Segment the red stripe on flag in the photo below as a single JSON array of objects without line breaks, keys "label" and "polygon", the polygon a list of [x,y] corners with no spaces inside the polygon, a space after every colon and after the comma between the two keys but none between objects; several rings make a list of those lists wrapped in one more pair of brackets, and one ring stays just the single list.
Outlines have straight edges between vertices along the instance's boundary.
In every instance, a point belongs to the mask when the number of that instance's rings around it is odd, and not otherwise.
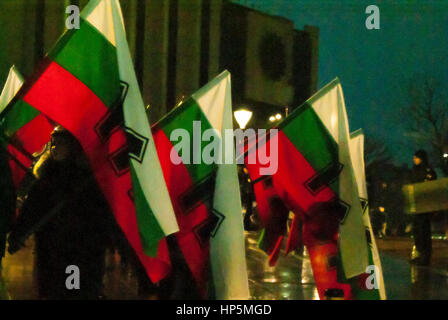
[{"label": "red stripe on flag", "polygon": [[117,131],[107,143],[103,144],[94,130],[96,124],[106,115],[108,109],[102,102],[90,89],[62,67],[52,62],[24,97],[25,101],[70,131],[79,141],[83,147],[99,185],[109,203],[118,223],[143,264],[149,276],[154,283],[158,282],[168,274],[170,266],[169,257],[165,241],[160,241],[157,259],[149,257],[144,254],[138,230],[134,204],[128,192],[132,189],[130,171],[118,177],[109,161],[108,156],[126,143],[126,138],[123,130]]},{"label": "red stripe on flag", "polygon": [[[297,208],[306,213],[311,206],[317,202],[325,202],[335,198],[334,193],[328,186],[316,195],[311,194],[305,186],[305,182],[317,173],[313,168],[282,131],[278,131],[278,171],[272,176],[272,183],[277,193],[286,203],[289,208]],[[261,165],[258,161],[254,164],[248,163],[250,157],[246,156],[245,161],[252,181],[263,178],[260,174],[260,169],[269,165]],[[271,138],[265,145],[258,145],[257,152],[265,152],[271,150],[271,146],[273,139]],[[267,201],[260,198],[262,203]]]},{"label": "red stripe on flag", "polygon": [[281,245],[283,241],[283,236],[279,236],[281,237],[278,237],[277,242],[274,247],[268,259],[269,266],[273,267],[274,266],[275,266],[278,260],[280,254],[281,246]]},{"label": "red stripe on flag", "polygon": [[98,140],[96,136],[91,134],[96,123],[107,113],[107,108],[97,96],[85,85],[67,71],[53,61],[41,75],[32,88],[28,91],[23,100],[53,119],[76,136],[83,144],[87,149],[86,151],[91,149],[92,145],[98,144]]},{"label": "red stripe on flag", "polygon": [[181,195],[193,186],[193,182],[185,165],[183,164],[176,165],[171,162],[170,155],[173,145],[163,131],[163,130],[153,130],[153,136],[163,173],[174,209],[180,230],[176,235],[180,248],[187,263],[198,285],[198,288],[202,295],[205,295],[208,272],[209,250],[209,242],[201,245],[197,239],[193,231],[194,227],[206,220],[209,214],[207,207],[203,203],[187,213],[184,213],[179,201]]},{"label": "red stripe on flag", "polygon": [[44,115],[40,114],[32,120],[19,129],[16,133],[14,138],[16,138],[22,142],[24,149],[30,153],[40,152],[44,146],[50,139],[50,135],[54,127],[48,120]]},{"label": "red stripe on flag", "polygon": [[[292,221],[285,251],[285,255],[286,255],[290,254],[288,253],[297,249],[302,245],[300,236],[302,233],[301,227],[303,226],[298,222],[301,217],[300,218],[298,213],[295,213]],[[299,229],[300,226],[300,231]]]},{"label": "red stripe on flag", "polygon": [[[14,160],[10,159],[9,161],[9,165],[11,170],[12,177],[14,185],[15,188],[18,189],[26,173],[24,169],[19,166]],[[29,158],[25,156],[11,145],[8,145],[8,150],[11,155],[12,155],[26,167],[30,167],[32,163],[30,159]]]},{"label": "red stripe on flag", "polygon": [[337,239],[332,239],[326,242],[316,238],[313,234],[313,230],[319,229],[319,226],[316,226],[311,223],[305,223],[303,229],[304,243],[308,251],[313,272],[313,274],[320,299],[325,299],[325,291],[328,289],[340,289],[344,291],[344,300],[350,299],[354,298],[352,297],[350,285],[338,282],[337,262],[331,262],[331,261],[338,258],[339,248],[338,249]]},{"label": "red stripe on flag", "polygon": [[[53,129],[53,125],[48,121],[46,117],[41,114],[26,124],[16,132],[13,138],[16,142],[21,144],[21,147],[31,154],[43,151],[44,146],[50,139],[50,135]],[[14,161],[10,159],[10,166],[15,187],[18,188],[25,175],[25,171]],[[32,163],[28,157],[11,145],[8,148],[12,155],[16,157],[21,163],[27,167],[31,167]]]}]

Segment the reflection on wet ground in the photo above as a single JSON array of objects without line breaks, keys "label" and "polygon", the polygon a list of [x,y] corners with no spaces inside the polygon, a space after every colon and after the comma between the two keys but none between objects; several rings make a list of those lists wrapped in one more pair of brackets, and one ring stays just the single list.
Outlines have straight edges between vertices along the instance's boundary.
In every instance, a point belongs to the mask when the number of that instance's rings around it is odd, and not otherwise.
[{"label": "reflection on wet ground", "polygon": [[386,286],[387,295],[388,299],[394,299],[406,300],[410,299],[415,300],[440,299],[444,300],[448,298],[448,275],[438,270],[431,267],[425,267],[410,265],[407,260],[396,258],[386,253],[382,255],[383,269]]},{"label": "reflection on wet ground", "polygon": [[403,238],[378,239],[378,244],[381,249],[381,257],[388,299],[444,299],[448,299],[448,241],[444,240],[432,240],[433,254],[430,266],[417,266],[409,264],[408,260],[412,247],[413,243],[411,239]]},{"label": "reflection on wet ground", "polygon": [[[434,243],[434,258],[431,267],[422,267],[412,266],[408,263],[407,258],[412,243],[410,239],[390,239],[378,241],[381,252],[387,295],[389,299],[448,299],[448,241]],[[247,262],[251,299],[264,300],[307,300],[318,299],[311,268],[306,252],[293,253],[288,256],[281,255],[275,267],[270,267],[267,262],[267,255],[257,247],[258,232],[246,232],[246,241]],[[29,239],[26,247],[13,256],[7,255],[3,262],[2,278],[0,278],[0,295],[2,299],[37,299],[37,292],[34,271],[33,239]],[[142,299],[137,292],[137,280],[133,271],[128,267],[123,267],[120,263],[120,258],[117,253],[108,253],[106,262],[107,268],[104,280],[105,296],[111,299]]]}]

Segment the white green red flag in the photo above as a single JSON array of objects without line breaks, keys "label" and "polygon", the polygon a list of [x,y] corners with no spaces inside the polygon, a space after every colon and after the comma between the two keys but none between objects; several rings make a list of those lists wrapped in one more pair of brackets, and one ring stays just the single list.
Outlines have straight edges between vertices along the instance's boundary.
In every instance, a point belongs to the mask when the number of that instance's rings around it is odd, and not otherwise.
[{"label": "white green red flag", "polygon": [[[16,195],[11,168],[17,169],[21,168],[16,168],[17,164],[13,162],[9,163],[11,156],[7,154],[11,150],[7,150],[7,137],[3,137],[2,143],[0,143],[0,172],[2,176],[0,180],[0,201],[1,205],[0,216],[0,265],[5,252],[6,244],[6,236],[10,229],[16,206]],[[10,102],[23,84],[23,80],[21,76],[14,66],[12,66],[0,96],[0,114]],[[0,297],[7,298],[8,295],[6,290],[4,281],[0,279]],[[19,172],[24,174],[24,169]]]},{"label": "white green red flag", "polygon": [[[232,134],[232,117],[230,75],[226,70],[165,116],[152,130],[165,177],[179,224],[180,230],[176,235],[180,248],[194,278],[201,295],[223,299],[245,299],[249,298],[244,242],[239,186],[235,161],[231,164],[221,164],[218,160],[224,153],[225,143],[223,142],[224,130],[229,128]],[[203,156],[210,153],[213,148],[218,152],[212,156],[213,161],[207,161]],[[232,153],[226,156],[233,158],[233,135],[230,140]]]},{"label": "white green red flag", "polygon": [[308,100],[313,110],[327,130],[331,134],[332,142],[336,144],[338,158],[334,167],[340,170],[337,178],[331,186],[338,197],[347,207],[347,211],[339,230],[339,243],[341,258],[345,276],[348,278],[364,273],[368,264],[368,251],[363,220],[363,210],[359,201],[357,189],[357,185],[351,161],[349,141],[350,143],[348,120],[342,88],[338,79],[335,79],[321,90],[315,96]]},{"label": "white green red flag", "polygon": [[9,73],[6,81],[2,91],[0,95],[0,114],[4,109],[14,97],[22,86],[24,80],[22,76],[14,66],[12,66],[9,71]]},{"label": "white green red flag", "polygon": [[15,104],[11,106],[11,111],[22,115],[21,107],[34,116],[23,120],[32,119],[44,115],[66,128],[79,140],[86,154],[97,181],[126,237],[136,252],[152,281],[157,282],[165,277],[170,271],[170,263],[166,242],[161,240],[166,236],[179,230],[163,176],[135,75],[126,39],[121,9],[118,0],[91,0],[81,14],[80,28],[68,30],[57,43],[30,81],[26,83]]},{"label": "white green red flag", "polygon": [[209,119],[222,113],[221,121],[217,118],[214,129],[220,132],[223,161],[218,167],[213,202],[213,209],[222,214],[224,219],[219,229],[210,240],[211,267],[216,299],[241,299],[246,300],[250,298],[245,253],[245,242],[240,191],[240,187],[234,153],[234,139],[229,137],[233,131],[233,117],[231,91],[231,75],[225,71],[192,97],[207,110],[206,114]]},{"label": "white green red flag", "polygon": [[[364,149],[364,135],[361,129],[351,132],[350,139],[350,151],[355,177],[357,182],[359,197],[364,211],[363,214],[363,220],[366,231],[366,236],[369,247],[369,265],[375,265],[375,280],[377,288],[368,288],[357,286],[352,286],[352,292],[359,299],[379,299],[386,300],[386,295],[384,281],[380,257],[379,254],[370,220],[369,211],[367,187],[365,172]],[[362,278],[366,279],[372,274],[372,271]]]},{"label": "white green red flag", "polygon": [[[266,137],[258,137],[256,148],[250,147],[246,153],[245,162],[254,186],[261,218],[265,227],[265,238],[269,240],[266,247],[274,260],[286,228],[285,224],[290,210],[303,221],[303,238],[309,252],[317,287],[321,298],[334,289],[343,290],[345,298],[352,298],[349,285],[344,283],[343,279],[355,277],[365,272],[368,262],[368,251],[360,201],[358,197],[357,187],[350,158],[348,125],[342,89],[338,79],[335,79],[295,110],[277,126],[278,132],[270,131]],[[267,166],[258,161],[253,162],[255,149],[260,155],[278,151],[278,169],[273,175],[262,175],[260,169]],[[289,242],[298,224],[293,222]]]},{"label": "white green red flag", "polygon": [[24,91],[23,84],[23,78],[14,66],[10,70],[9,75],[1,94],[0,101],[0,142],[3,148],[5,148],[9,154],[9,167],[12,177],[14,185],[17,189],[26,173],[27,168],[31,166],[34,159],[33,154],[41,152],[50,138],[50,134],[54,126],[49,119],[20,99],[21,91]]},{"label": "white green red flag", "polygon": [[[112,4],[112,15],[115,33],[120,81],[127,84],[127,95],[123,102],[124,124],[127,137],[127,142],[133,189],[133,195],[142,243],[146,254],[156,256],[158,243],[162,238],[179,230],[162,171],[153,139],[147,115],[135,74],[131,57],[125,34],[124,23],[119,2],[115,0]],[[95,20],[89,16],[97,9],[93,9],[92,13],[86,13],[87,19]]]}]

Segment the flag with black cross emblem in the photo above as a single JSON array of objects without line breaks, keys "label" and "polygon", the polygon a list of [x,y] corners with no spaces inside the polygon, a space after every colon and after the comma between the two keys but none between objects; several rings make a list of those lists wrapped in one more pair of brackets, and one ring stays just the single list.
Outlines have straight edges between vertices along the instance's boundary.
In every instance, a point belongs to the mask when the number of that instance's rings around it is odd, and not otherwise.
[{"label": "flag with black cross emblem", "polygon": [[[376,280],[378,284],[378,288],[366,288],[365,281],[356,281],[355,279],[351,281],[353,295],[354,295],[359,299],[377,299],[385,300],[386,296],[385,287],[381,263],[380,257],[370,220],[369,211],[367,188],[365,172],[364,151],[364,135],[361,128],[351,133],[350,138],[350,151],[354,173],[358,188],[359,197],[363,211],[363,220],[365,228],[367,242],[369,247],[369,265],[374,265],[376,268]],[[365,279],[371,274],[366,273],[357,277],[360,279]]]},{"label": "flag with black cross emblem", "polygon": [[35,152],[32,142],[40,141],[50,125],[46,125],[48,119],[57,123],[72,133],[81,144],[100,188],[125,236],[135,251],[151,280],[156,283],[168,275],[170,271],[170,261],[164,237],[179,230],[153,140],[149,123],[135,74],[126,36],[119,0],[91,0],[81,12],[80,28],[67,30],[49,53],[31,78],[26,81],[15,100],[5,110],[5,117],[0,130],[8,135],[22,132],[28,134],[19,136],[30,152]]},{"label": "flag with black cross emblem", "polygon": [[[222,299],[249,299],[249,293],[245,254],[243,220],[237,171],[234,155],[230,77],[229,72],[224,71],[160,120],[153,128],[153,135],[165,178],[179,225],[180,230],[176,235],[180,249],[194,279],[198,290],[203,297]],[[231,140],[224,139],[226,129],[230,130]],[[209,153],[205,150],[214,146],[216,151]],[[206,159],[204,153],[211,155],[214,160]],[[226,156],[233,161],[224,164]],[[233,154],[225,154],[230,150]]]},{"label": "flag with black cross emblem", "polygon": [[[277,125],[278,131],[269,131],[266,137],[258,137],[256,148],[250,146],[245,152],[245,163],[253,183],[261,219],[265,228],[263,236],[271,243],[262,242],[268,250],[271,260],[276,259],[285,228],[280,226],[275,227],[271,224],[285,223],[290,211],[295,213],[287,244],[287,252],[295,247],[290,241],[297,239],[298,227],[297,218],[303,221],[303,242],[308,250],[319,295],[323,300],[326,292],[332,292],[336,289],[344,291],[344,299],[354,298],[349,284],[342,281],[340,274],[346,279],[355,277],[365,272],[368,262],[368,249],[363,218],[363,213],[351,162],[349,147],[349,130],[342,89],[338,79],[335,79],[296,109]],[[278,170],[268,179],[261,174],[261,169],[268,166],[259,161],[252,163],[254,152],[261,154],[271,154],[276,152],[278,156]]]}]

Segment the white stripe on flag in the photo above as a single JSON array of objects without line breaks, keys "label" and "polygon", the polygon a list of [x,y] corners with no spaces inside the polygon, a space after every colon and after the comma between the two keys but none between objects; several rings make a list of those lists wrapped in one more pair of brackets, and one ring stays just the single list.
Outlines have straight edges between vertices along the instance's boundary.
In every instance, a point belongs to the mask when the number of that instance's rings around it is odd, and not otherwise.
[{"label": "white stripe on flag", "polygon": [[[364,150],[364,135],[360,129],[351,134],[350,143],[350,152],[355,176],[358,188],[359,198],[364,199],[368,202],[368,197],[365,173]],[[372,254],[373,262],[378,268],[379,274],[379,286],[380,298],[385,301],[386,297],[386,294],[383,273],[379,254],[371,224],[369,213],[369,206],[367,205],[363,215],[364,226],[369,229],[370,237],[372,242],[370,250]]]},{"label": "white stripe on flag", "polygon": [[21,75],[15,67],[16,66],[12,66],[10,69],[7,80],[6,81],[0,96],[0,111],[1,113],[4,109],[14,97],[20,89],[22,86],[24,81],[22,76]]},{"label": "white stripe on flag", "polygon": [[[230,154],[233,159],[233,164],[222,164],[218,165],[213,205],[215,210],[225,217],[217,232],[210,240],[210,257],[216,297],[218,299],[246,299],[250,297],[249,291],[245,251],[245,244],[239,183],[235,158],[235,154]],[[224,71],[213,80],[193,95],[211,125],[220,133],[222,155],[229,151],[234,151],[234,146],[226,149],[224,129],[229,129],[233,131],[230,72]],[[231,141],[233,145],[233,135]]]},{"label": "white stripe on flag", "polygon": [[339,245],[343,267],[346,278],[352,278],[365,272],[368,264],[368,252],[367,243],[362,216],[362,208],[358,196],[358,192],[350,156],[349,145],[349,128],[342,88],[337,77],[307,101],[312,107],[323,123],[331,134],[338,145],[339,161],[344,166],[339,178],[339,198],[349,206],[349,211],[339,230]]}]

